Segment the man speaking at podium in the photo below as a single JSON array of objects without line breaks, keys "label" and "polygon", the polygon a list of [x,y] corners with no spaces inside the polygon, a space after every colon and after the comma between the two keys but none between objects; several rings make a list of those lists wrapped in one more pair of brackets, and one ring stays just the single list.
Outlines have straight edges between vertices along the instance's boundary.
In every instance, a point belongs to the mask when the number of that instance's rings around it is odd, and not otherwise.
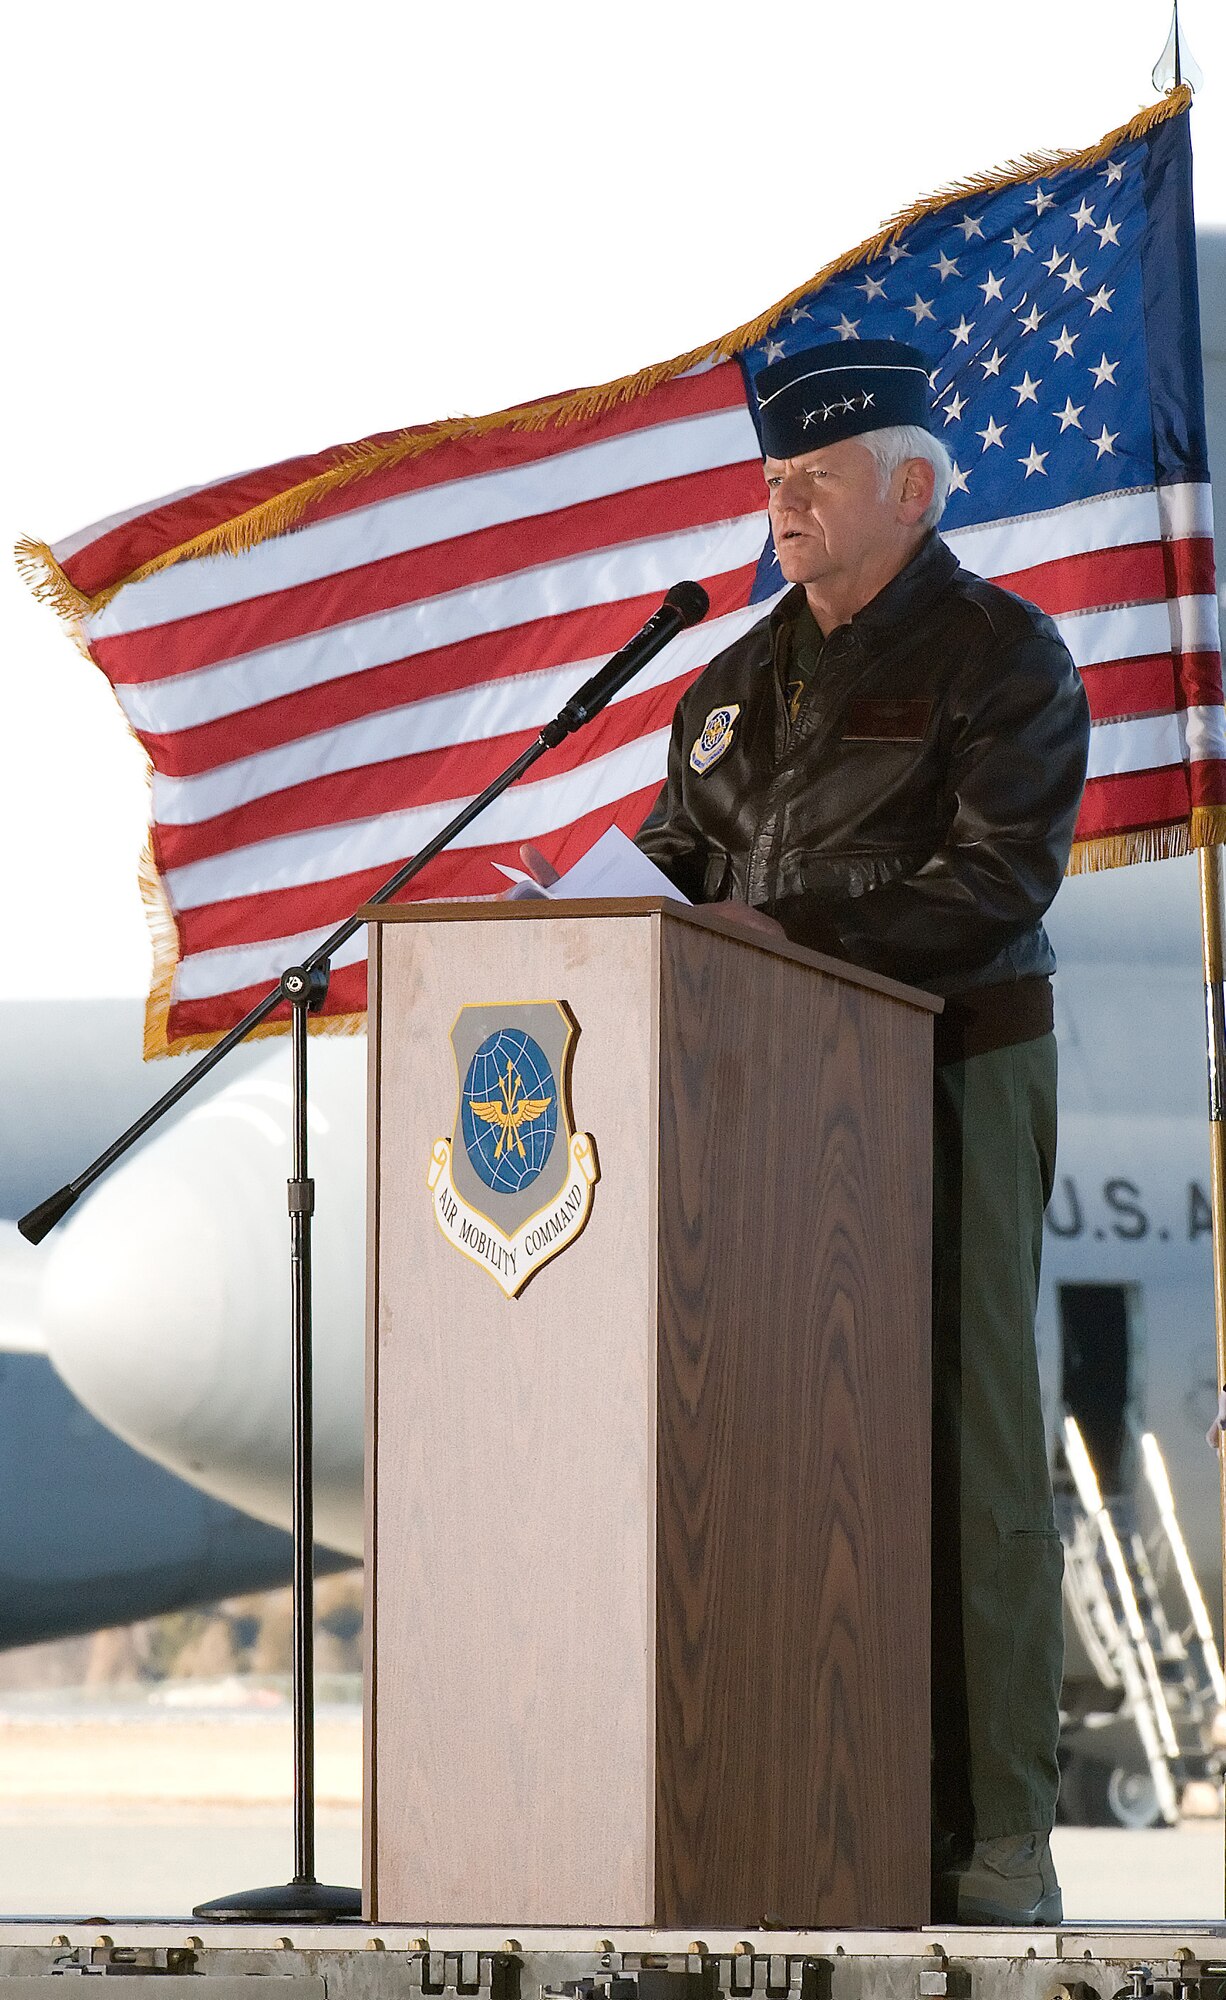
[{"label": "man speaking at podium", "polygon": [[910,346],[868,341],[810,348],[763,369],[756,382],[771,527],[780,571],[793,588],[763,621],[712,661],[676,710],[666,784],[637,842],[693,901],[743,906],[745,921],[945,997],[936,1028],[934,1098],[933,1565],[933,1917],[940,1921],[1053,1923],[1062,1912],[1048,1841],[1056,1802],[1062,1551],[1054,1522],[1034,1339],[1043,1213],[1055,1164],[1056,1077],[1051,982],[1055,959],[1041,922],[1067,863],[1086,767],[1090,719],[1081,680],[1053,623],[1034,607],[964,571],[935,531],[950,484],[951,462],[931,427],[927,361]]}]

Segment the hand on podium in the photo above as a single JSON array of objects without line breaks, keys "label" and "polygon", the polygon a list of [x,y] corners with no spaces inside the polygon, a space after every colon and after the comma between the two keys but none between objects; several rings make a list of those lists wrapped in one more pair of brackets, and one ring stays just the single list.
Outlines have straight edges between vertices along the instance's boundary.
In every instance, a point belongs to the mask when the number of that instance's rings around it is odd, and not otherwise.
[{"label": "hand on podium", "polygon": [[526,881],[515,881],[501,892],[501,900],[531,900],[539,897],[540,892],[552,886],[559,878],[558,872],[531,843],[523,843],[520,848],[520,857],[523,867],[531,879]]},{"label": "hand on podium", "polygon": [[535,883],[545,888],[553,886],[559,879],[559,872],[532,843],[523,843],[520,848],[520,857],[524,868]]}]

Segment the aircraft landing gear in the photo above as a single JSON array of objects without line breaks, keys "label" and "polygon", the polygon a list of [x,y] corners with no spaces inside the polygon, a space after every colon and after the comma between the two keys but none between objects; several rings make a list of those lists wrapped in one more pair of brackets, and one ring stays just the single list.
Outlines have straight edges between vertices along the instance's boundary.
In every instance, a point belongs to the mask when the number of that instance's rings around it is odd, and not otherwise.
[{"label": "aircraft landing gear", "polygon": [[1059,1818],[1065,1824],[1145,1829],[1167,1825],[1150,1771],[1120,1764],[1112,1766],[1084,1756],[1071,1757],[1062,1769]]}]

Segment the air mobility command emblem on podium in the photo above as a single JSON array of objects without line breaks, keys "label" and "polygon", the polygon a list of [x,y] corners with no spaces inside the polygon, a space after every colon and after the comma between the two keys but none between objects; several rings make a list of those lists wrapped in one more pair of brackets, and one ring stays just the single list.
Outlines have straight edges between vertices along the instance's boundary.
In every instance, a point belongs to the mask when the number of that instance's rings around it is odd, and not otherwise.
[{"label": "air mobility command emblem on podium", "polygon": [[460,1090],[453,1134],[434,1143],[428,1179],[437,1225],[455,1247],[490,1274],[509,1298],[516,1295],[540,1267],[572,1243],[585,1226],[599,1169],[591,1134],[575,1132],[569,1099],[570,1063],[578,1027],[562,1002],[464,1006],[450,1031]]},{"label": "air mobility command emblem on podium", "polygon": [[731,745],[735,724],[740,712],[740,704],[728,703],[713,709],[708,716],[702,730],[691,751],[689,760],[692,769],[699,775],[703,775],[721,759]]}]

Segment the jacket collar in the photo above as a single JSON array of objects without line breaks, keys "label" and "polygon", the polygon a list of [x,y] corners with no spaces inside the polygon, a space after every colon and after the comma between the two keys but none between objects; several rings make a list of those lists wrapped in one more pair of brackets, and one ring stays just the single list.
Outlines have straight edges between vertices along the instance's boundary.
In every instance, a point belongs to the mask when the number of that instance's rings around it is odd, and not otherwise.
[{"label": "jacket collar", "polygon": [[[841,628],[869,642],[884,636],[891,628],[912,618],[936,599],[947,587],[959,567],[958,559],[934,530],[930,531],[908,564]],[[804,599],[803,585],[795,585],[771,613],[771,624],[790,622]]]}]

